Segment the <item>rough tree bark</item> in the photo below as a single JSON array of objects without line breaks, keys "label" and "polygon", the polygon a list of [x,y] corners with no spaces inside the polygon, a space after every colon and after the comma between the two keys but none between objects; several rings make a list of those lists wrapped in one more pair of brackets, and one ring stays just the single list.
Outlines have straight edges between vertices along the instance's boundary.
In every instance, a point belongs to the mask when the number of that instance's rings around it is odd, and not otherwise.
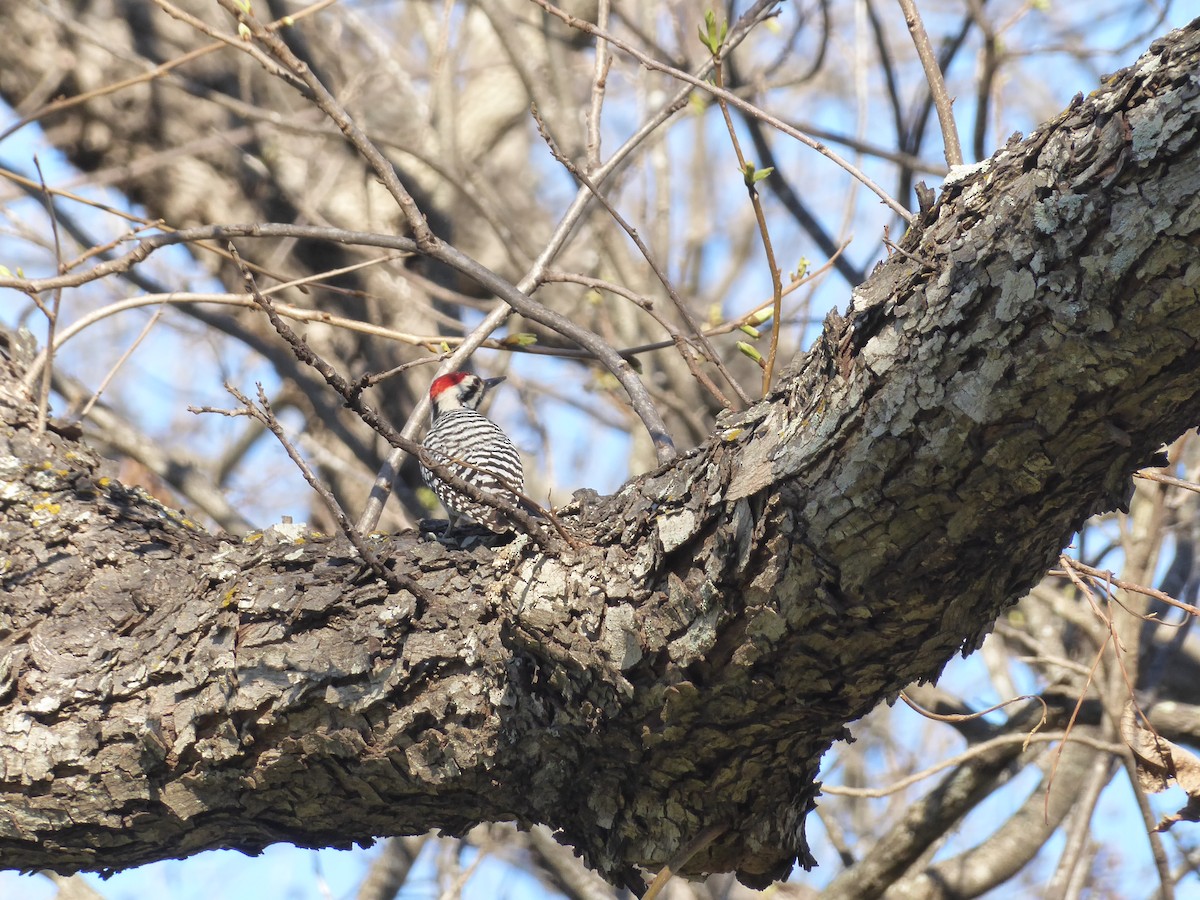
[{"label": "rough tree bark", "polygon": [[882,266],[764,401],[720,426],[707,444],[606,498],[583,498],[563,518],[582,546],[568,558],[541,555],[524,536],[496,549],[455,550],[400,534],[386,545],[393,566],[419,580],[421,595],[387,593],[340,540],[276,533],[232,544],[107,478],[93,452],[63,436],[33,434],[31,408],[5,363],[2,377],[0,675],[0,866],[64,871],[118,868],[222,845],[252,852],[276,840],[326,847],[436,827],[458,834],[482,819],[548,823],[610,879],[629,884],[713,825],[725,830],[687,864],[687,872],[730,870],[759,885],[811,861],[802,832],[822,754],[857,718],[913,681],[935,678],[953,653],[974,648],[1000,612],[1030,588],[1086,516],[1121,503],[1158,445],[1200,421],[1200,99],[1200,26],[1157,41],[1146,56],[1045,126],[956,178]]}]

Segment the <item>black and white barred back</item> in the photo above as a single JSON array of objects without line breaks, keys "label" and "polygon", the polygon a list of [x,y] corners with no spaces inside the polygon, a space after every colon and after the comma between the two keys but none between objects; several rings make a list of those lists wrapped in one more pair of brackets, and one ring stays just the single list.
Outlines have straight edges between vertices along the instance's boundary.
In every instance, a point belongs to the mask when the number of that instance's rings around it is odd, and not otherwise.
[{"label": "black and white barred back", "polygon": [[[495,424],[475,410],[488,390],[502,379],[482,379],[468,373],[454,372],[436,379],[430,389],[433,423],[423,443],[435,461],[443,463],[458,477],[485,492],[516,506],[521,503],[513,490],[524,491],[523,467],[518,451],[506,434]],[[497,510],[467,497],[422,464],[421,469],[424,481],[450,513],[452,523],[460,517],[468,517],[493,531],[502,532],[512,528]]]}]

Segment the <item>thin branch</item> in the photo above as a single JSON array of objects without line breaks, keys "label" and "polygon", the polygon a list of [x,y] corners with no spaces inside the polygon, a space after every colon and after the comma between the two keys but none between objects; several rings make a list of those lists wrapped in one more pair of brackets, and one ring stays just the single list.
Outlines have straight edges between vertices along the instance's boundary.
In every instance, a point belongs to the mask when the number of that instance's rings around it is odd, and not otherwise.
[{"label": "thin branch", "polygon": [[[316,283],[323,278],[402,257],[412,252],[412,242],[405,238],[314,226],[269,223],[249,226],[205,226],[141,238],[137,248],[119,258],[107,260],[83,273],[42,279],[0,278],[0,286],[23,291],[37,302],[37,293],[62,287],[77,286],[115,274],[124,275],[156,249],[175,244],[235,236],[292,237],[380,247],[395,246],[399,253],[282,283],[262,290],[270,296],[287,288]],[[277,303],[278,313],[298,321],[312,321],[417,346],[431,347],[447,344],[458,349],[447,359],[446,371],[457,367],[478,347],[524,353],[594,360],[590,351],[532,346],[512,347],[501,341],[484,340],[512,311],[503,303],[466,337],[412,334],[311,309]],[[253,299],[241,294],[215,293],[159,292],[119,301],[87,314],[56,333],[53,346],[55,350],[83,330],[108,317],[135,308],[162,304],[183,305],[207,303],[247,308],[255,306]],[[751,322],[772,301],[767,300],[742,316],[704,330],[707,337],[729,333]],[[838,247],[835,256],[820,267],[784,287],[784,297],[828,271],[836,258],[849,245],[849,240]],[[620,356],[629,357],[674,346],[672,339],[617,349]],[[26,387],[31,387],[45,363],[47,348],[41,349],[22,379]],[[547,270],[542,276],[543,282],[582,281],[584,277]],[[633,298],[632,293],[598,280],[595,286]],[[51,188],[50,193],[65,195]],[[1139,477],[1154,477],[1144,472]],[[1191,483],[1179,482],[1185,488]]]},{"label": "thin branch", "polygon": [[[591,173],[597,170],[600,165],[601,137],[601,116],[608,75],[612,61],[607,42],[602,38],[598,38],[596,44],[590,106],[586,122],[587,131],[586,146],[586,172]],[[599,0],[597,7],[597,26],[607,31],[610,9],[610,0]]]},{"label": "thin branch", "polygon": [[1200,608],[1178,600],[1163,591],[1115,578],[1112,572],[1091,567],[1064,555],[1060,557],[1061,568],[1051,570],[1048,574],[1071,577],[1073,581],[1076,580],[1072,573],[1078,572],[1107,585],[1111,585],[1126,591],[1141,594],[1182,610],[1193,616],[1200,616]]},{"label": "thin branch", "polygon": [[756,117],[821,154],[849,173],[874,193],[905,221],[911,224],[916,217],[859,169],[823,144],[743,99],[735,93],[720,88],[688,73],[657,60],[607,32],[603,32],[591,23],[573,16],[545,0],[531,0],[537,5],[569,26],[597,37],[603,37],[614,46],[633,57],[644,67],[661,72],[725,101],[745,113]]},{"label": "thin branch", "polygon": [[1124,745],[1103,741],[1083,735],[1074,734],[1067,730],[1036,734],[1007,734],[998,736],[974,745],[965,751],[884,787],[878,788],[852,788],[826,784],[822,786],[822,794],[874,799],[894,794],[946,769],[958,766],[995,748],[1007,745],[1021,744],[1023,749],[1027,744],[1061,742],[1060,749],[1068,741],[1077,743],[1118,756],[1128,751]]},{"label": "thin branch", "polygon": [[[235,0],[218,0],[221,6],[240,23],[248,28],[254,39],[263,45],[269,53],[303,84],[313,102],[335,123],[358,153],[370,166],[399,207],[421,251],[426,252],[436,241],[425,217],[412,196],[400,181],[394,168],[304,61],[296,57],[287,43],[250,12],[248,4],[244,7]],[[253,45],[245,40],[236,45],[248,52]]]},{"label": "thin branch", "polygon": [[[1097,650],[1091,667],[1067,722],[1065,733],[1069,735],[1073,732],[1076,720],[1082,707],[1088,689],[1096,680],[1096,672],[1103,658],[1103,654],[1109,642],[1114,637],[1111,631],[1106,634],[1104,641]],[[1066,746],[1065,738],[1055,752],[1050,770],[1046,779],[1046,786],[1044,794],[1044,818],[1045,822],[1050,822],[1050,801],[1051,789]]]},{"label": "thin branch", "polygon": [[[51,194],[97,210],[134,224],[140,229],[150,227],[160,227],[160,223],[149,221],[126,210],[121,210],[93,199],[85,197],[61,187],[49,187],[45,189]],[[0,177],[11,182],[31,197],[41,198],[43,191],[37,181],[22,174],[9,164],[0,165]],[[104,249],[92,250],[91,256],[98,252],[103,253]],[[125,238],[119,238],[112,242],[114,246]],[[80,241],[83,246],[90,242]],[[81,262],[85,257],[73,262]]]},{"label": "thin branch", "polygon": [[[88,439],[106,456],[120,455],[135,460],[161,479],[222,528],[232,533],[245,533],[252,529],[252,523],[239,511],[232,506],[220,488],[219,477],[210,472],[210,460],[201,460],[189,450],[164,448],[159,442],[140,431],[139,427],[103,403],[98,403],[88,414]],[[60,370],[55,370],[53,389],[64,398],[70,409],[76,409],[94,395],[93,390]]]},{"label": "thin branch", "polygon": [[421,252],[411,238],[365,232],[357,232],[328,227],[285,224],[257,223],[248,225],[212,225],[181,229],[140,238],[135,248],[121,256],[106,260],[83,272],[37,279],[0,278],[0,288],[12,288],[26,292],[39,293],[59,288],[75,287],[115,274],[123,274],[146,259],[153,252],[167,246],[216,239],[227,240],[232,237],[291,237],[382,248],[413,254]]},{"label": "thin branch", "polygon": [[1041,719],[1030,732],[1030,736],[1037,732],[1047,720],[1049,709],[1044,699],[1036,694],[1023,695],[1003,701],[985,709],[970,713],[962,714],[939,714],[925,708],[913,700],[906,692],[902,691],[900,695],[901,700],[911,709],[923,717],[935,721],[950,723],[960,723],[976,720],[1014,703],[1026,700],[1037,700],[1041,705],[1043,710]]},{"label": "thin branch", "polygon": [[[232,48],[245,52],[259,62],[269,74],[286,82],[295,88],[302,87],[295,74],[283,68],[265,54],[262,49],[238,37],[226,34],[211,26],[203,20],[173,5],[167,0],[149,0],[172,17]],[[246,3],[247,9],[251,5]]]},{"label": "thin branch", "polygon": [[[561,315],[548,309],[484,266],[452,247],[434,239],[438,249],[430,255],[466,275],[501,298],[509,307],[574,341],[589,352],[616,376],[629,395],[631,405],[646,427],[655,445],[660,461],[664,462],[674,457],[675,449],[667,429],[640,379],[619,352],[598,336]],[[30,293],[75,286],[130,269],[161,247],[207,239],[241,237],[296,237],[378,247],[413,253],[423,252],[412,239],[398,236],[349,231],[326,227],[268,224],[209,226],[181,230],[142,239],[135,249],[117,258],[98,264],[86,272],[39,279],[0,278],[0,288],[11,287]],[[487,323],[493,331],[507,315],[507,310],[496,309],[490,314]],[[480,343],[486,333],[481,325],[476,331]]]},{"label": "thin branch", "polygon": [[[793,121],[789,123],[797,129],[815,138],[844,146],[860,154],[877,158],[917,172],[941,178],[949,174],[949,169],[943,164],[927,160],[917,155],[893,149],[853,136],[829,130],[808,122]],[[748,128],[752,117],[747,117]]]},{"label": "thin branch", "polygon": [[100,397],[107,388],[113,378],[149,333],[161,317],[165,307],[160,305],[151,316],[139,334],[127,348],[109,370],[79,413],[79,418],[83,419],[87,417]]},{"label": "thin branch", "polygon": [[601,879],[599,875],[580,863],[571,848],[555,840],[552,831],[544,825],[536,825],[528,830],[526,837],[528,852],[532,858],[534,875],[550,888],[562,893],[570,900],[614,900],[627,895],[621,894]]},{"label": "thin branch", "polygon": [[[599,170],[589,173],[593,183],[599,186],[627,161],[632,152],[678,111],[684,108],[693,91],[691,84],[684,84],[622,144]],[[552,263],[559,253],[593,199],[595,195],[585,187],[581,187],[567,210],[563,215],[543,250],[518,285],[519,289],[530,292],[539,284],[542,271]],[[745,11],[731,27],[727,39],[727,46],[731,49],[740,44],[759,21],[769,15],[778,0],[758,0]],[[712,60],[707,60],[695,73],[698,78],[705,78],[712,69]],[[608,42],[607,32],[603,37]]]},{"label": "thin branch", "polygon": [[982,159],[989,155],[986,144],[987,130],[993,98],[993,92],[1000,67],[998,38],[987,26],[986,19],[981,15],[975,17],[983,34],[983,57],[978,78],[978,88],[976,92],[976,106],[973,130],[972,147],[974,159]]},{"label": "thin branch", "polygon": [[[751,400],[725,366],[716,350],[707,339],[691,311],[675,289],[656,257],[637,232],[599,190],[595,184],[561,151],[545,126],[535,106],[533,116],[539,132],[554,157],[573,176],[589,189],[634,243],[666,291],[676,309],[694,337],[699,340],[708,358],[716,367],[743,403],[749,404]],[[701,381],[695,361],[691,354],[684,351],[677,339],[676,344],[693,375]],[[713,396],[726,408],[734,406],[717,390]],[[666,324],[660,319],[660,324]]]},{"label": "thin branch", "polygon": [[454,877],[440,894],[438,900],[457,900],[461,898],[466,884],[475,873],[479,866],[488,859],[493,843],[490,839],[482,842],[475,848],[476,852],[470,863],[460,871],[456,873]]},{"label": "thin branch", "polygon": [[394,900],[405,883],[420,852],[427,839],[426,835],[406,837],[392,837],[384,842],[382,850],[371,862],[368,870],[359,884],[355,900]]},{"label": "thin branch", "polygon": [[[772,329],[767,359],[763,366],[762,393],[764,397],[768,394],[773,376],[781,327],[782,305],[782,281],[760,197],[755,185],[760,176],[755,165],[747,163],[743,153],[725,100],[718,96],[718,104],[723,117],[752,206],[767,260],[772,287],[772,308],[776,326]],[[719,52],[714,52],[714,82],[718,88],[724,88],[722,64]]]},{"label": "thin branch", "polygon": [[0,133],[0,142],[28,125],[46,117],[88,102],[96,98],[119,92],[128,87],[155,80],[172,70],[222,48],[223,44],[218,41],[208,45],[191,51],[177,58],[166,62],[145,73],[108,84],[96,89],[53,101],[30,114],[21,118]]},{"label": "thin branch", "polygon": [[43,871],[38,873],[53,882],[57,889],[55,900],[106,900],[105,896],[97,891],[87,882],[82,874],[77,874],[65,876],[49,871]]},{"label": "thin branch", "polygon": [[[901,141],[904,149],[915,154],[919,154],[924,141],[927,124],[929,116],[935,109],[932,90],[924,92],[914,106],[906,129],[901,132]],[[960,51],[964,47],[975,23],[975,18],[968,10],[963,16],[961,24],[957,32],[943,39],[942,46],[936,57],[938,71],[947,71]],[[911,188],[913,172],[907,168],[901,171],[900,186],[900,196],[907,196]]]},{"label": "thin branch", "polygon": [[[892,124],[899,143],[903,145],[906,130],[900,88],[889,40],[881,18],[873,0],[864,0],[867,15],[884,80],[888,102],[892,115]],[[908,160],[895,159],[902,168],[916,169]],[[908,153],[909,158],[917,158]]]},{"label": "thin branch", "polygon": [[1091,829],[1090,825],[1099,798],[1112,777],[1113,759],[1098,755],[1093,762],[1093,770],[1066,829],[1066,841],[1054,875],[1044,896],[1061,897],[1065,900],[1076,898],[1090,868],[1080,863],[1090,844]]},{"label": "thin branch", "polygon": [[962,152],[952,106],[952,101],[946,89],[944,78],[935,53],[930,42],[914,0],[898,0],[924,70],[939,119],[943,138],[947,163],[951,167],[963,164]]},{"label": "thin branch", "polygon": [[[38,392],[37,413],[35,434],[44,434],[48,417],[50,388],[52,376],[53,351],[49,349],[53,346],[61,309],[62,288],[54,290],[50,309],[42,308],[47,317],[47,363],[43,368],[40,388]],[[63,274],[65,270],[57,219],[57,214],[53,198],[46,188],[44,176],[39,159],[35,154],[33,158],[42,190],[42,197],[51,226],[56,263],[59,274]]]},{"label": "thin branch", "polygon": [[[839,273],[853,287],[865,280],[865,272],[837,251],[837,244],[832,235],[828,233],[802,199],[778,165],[773,151],[760,121],[752,116],[742,116],[743,120],[752,140],[761,168],[774,168],[772,175],[765,183],[768,188],[805,232],[811,237],[821,251],[831,259],[836,259],[835,265]],[[807,128],[801,129],[818,138],[839,141],[861,153],[866,152],[857,142]],[[736,70],[731,56],[728,61],[731,85],[736,89]]]},{"label": "thin branch", "polygon": [[703,830],[694,838],[678,850],[671,858],[667,865],[660,870],[642,898],[642,900],[654,900],[662,891],[675,872],[682,868],[686,863],[719,837],[729,828],[725,825],[713,825]]},{"label": "thin branch", "polygon": [[1159,900],[1174,900],[1174,880],[1171,874],[1170,865],[1157,827],[1156,816],[1142,787],[1133,753],[1127,749],[1121,759],[1138,805],[1138,809],[1146,827],[1151,853],[1160,882]]},{"label": "thin branch", "polygon": [[[228,382],[224,387],[242,404],[244,412],[262,424],[277,438],[287,454],[322,501],[342,532],[354,547],[363,561],[379,579],[383,581],[394,594],[404,589],[428,603],[431,597],[416,581],[406,574],[389,571],[379,557],[362,536],[355,532],[343,510],[332,493],[317,477],[297,449],[288,438],[274,414],[262,384],[256,383],[259,406],[255,405]],[[191,408],[195,412],[218,412],[209,407]]]},{"label": "thin branch", "polygon": [[931,271],[936,271],[937,267],[934,263],[901,247],[887,236],[888,229],[885,225],[882,242],[889,251],[897,253]]},{"label": "thin branch", "polygon": [[1134,473],[1134,477],[1154,481],[1198,493],[1200,493],[1200,484],[1166,475],[1149,469],[1143,469]]},{"label": "thin branch", "polygon": [[[762,324],[764,312],[774,304],[772,299],[758,303],[749,311],[740,316],[732,318],[720,324],[704,329],[704,334],[709,338],[733,332],[747,326]],[[554,270],[546,270],[542,280],[547,283],[566,282],[589,284],[603,290],[611,290],[638,303],[644,299],[622,287],[600,279]],[[828,272],[835,262],[831,258],[824,265],[787,284],[782,292],[785,297]],[[669,348],[674,344],[674,340],[664,340],[620,348],[618,352],[625,356],[636,356],[647,352]],[[839,255],[850,244],[848,239],[838,249]],[[528,353],[530,348],[524,348]]]}]

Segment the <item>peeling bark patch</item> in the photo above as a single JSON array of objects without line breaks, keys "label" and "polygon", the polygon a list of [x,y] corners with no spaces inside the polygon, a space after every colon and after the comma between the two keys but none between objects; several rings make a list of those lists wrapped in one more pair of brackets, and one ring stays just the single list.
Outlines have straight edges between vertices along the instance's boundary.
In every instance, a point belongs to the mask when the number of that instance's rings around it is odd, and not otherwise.
[{"label": "peeling bark patch", "polygon": [[687,508],[672,515],[658,517],[657,523],[659,539],[664,553],[668,553],[683,545],[695,532],[698,521],[696,514]]}]

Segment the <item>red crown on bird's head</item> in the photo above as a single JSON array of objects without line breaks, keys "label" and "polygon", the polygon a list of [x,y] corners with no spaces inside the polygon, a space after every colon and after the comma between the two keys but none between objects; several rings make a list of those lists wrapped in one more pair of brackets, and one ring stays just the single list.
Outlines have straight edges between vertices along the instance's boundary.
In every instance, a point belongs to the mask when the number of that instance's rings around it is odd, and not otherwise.
[{"label": "red crown on bird's head", "polygon": [[429,392],[430,398],[434,399],[445,391],[460,384],[470,376],[470,373],[459,371],[445,374],[434,379],[430,387]]}]

